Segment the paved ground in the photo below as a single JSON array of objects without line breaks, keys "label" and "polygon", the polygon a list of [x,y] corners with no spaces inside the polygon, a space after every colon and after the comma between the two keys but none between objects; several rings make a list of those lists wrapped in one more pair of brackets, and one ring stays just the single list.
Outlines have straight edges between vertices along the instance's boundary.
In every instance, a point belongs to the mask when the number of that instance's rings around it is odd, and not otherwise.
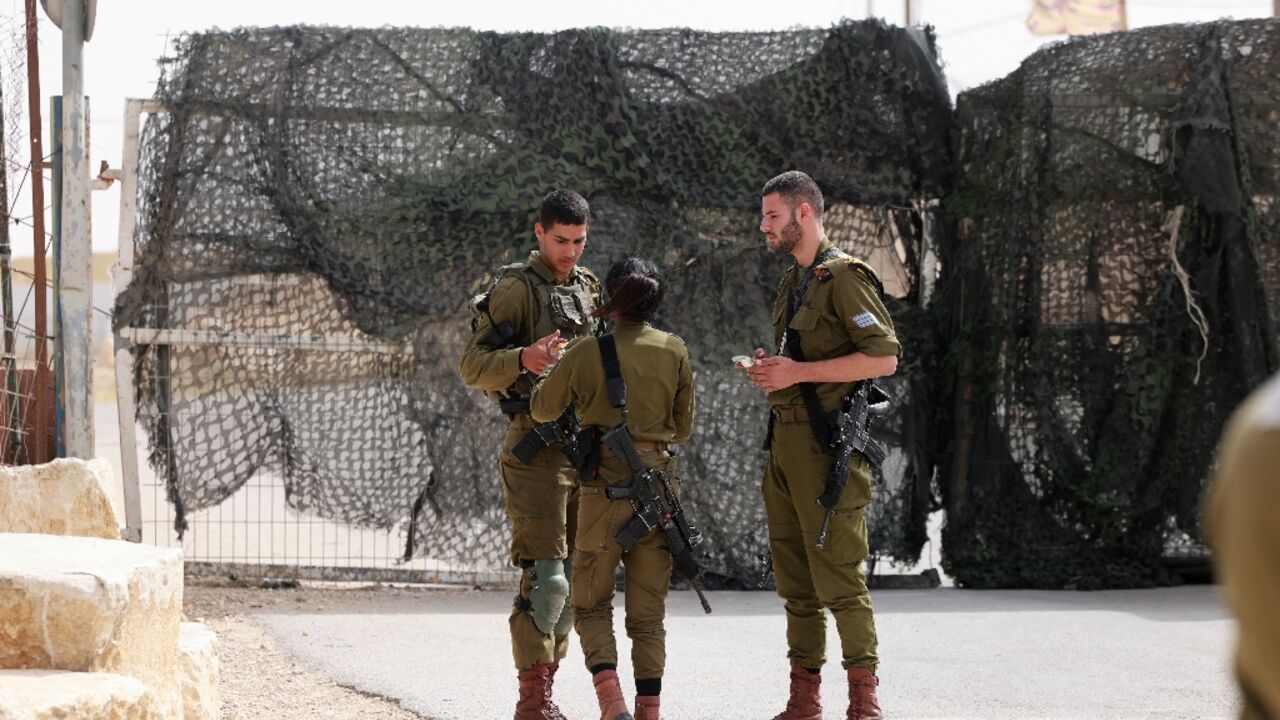
[{"label": "paved ground", "polygon": [[[1226,718],[1233,714],[1236,699],[1229,668],[1234,631],[1211,586],[1099,593],[1011,591],[882,591],[875,594],[883,665],[881,697],[890,717],[902,719],[943,718]],[[427,718],[481,720],[510,718],[516,690],[506,631],[507,593],[444,590],[344,593],[319,603],[283,603],[250,611],[249,617],[299,663],[356,689],[398,701],[408,709]],[[673,593],[668,622],[668,673],[664,686],[664,717],[676,720],[773,717],[786,691],[786,663],[782,653],[784,626],[779,600],[770,593],[710,593],[715,614],[704,617],[691,593]],[[595,718],[594,701],[576,641],[557,684],[557,697],[569,718]],[[842,679],[837,665],[829,665],[824,674],[829,719],[843,715]],[[624,688],[630,688],[629,663],[624,662]],[[833,627],[829,647],[837,647]],[[619,612],[618,631],[625,652]]]}]

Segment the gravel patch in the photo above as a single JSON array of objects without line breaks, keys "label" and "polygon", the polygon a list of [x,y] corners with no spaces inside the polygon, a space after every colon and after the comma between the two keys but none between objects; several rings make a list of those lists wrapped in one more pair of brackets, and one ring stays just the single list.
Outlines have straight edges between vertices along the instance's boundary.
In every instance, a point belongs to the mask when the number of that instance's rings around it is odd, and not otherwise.
[{"label": "gravel patch", "polygon": [[[220,691],[223,720],[313,720],[317,718],[387,720],[418,720],[423,717],[409,711],[392,701],[344,687],[322,673],[305,668],[280,651],[274,640],[253,623],[252,614],[258,611],[276,612],[294,608],[311,612],[349,603],[365,594],[364,590],[303,587],[299,588],[268,589],[187,584],[184,593],[184,609],[189,619],[204,623],[217,634],[220,665]],[[377,592],[397,594],[422,591],[379,587]]]}]

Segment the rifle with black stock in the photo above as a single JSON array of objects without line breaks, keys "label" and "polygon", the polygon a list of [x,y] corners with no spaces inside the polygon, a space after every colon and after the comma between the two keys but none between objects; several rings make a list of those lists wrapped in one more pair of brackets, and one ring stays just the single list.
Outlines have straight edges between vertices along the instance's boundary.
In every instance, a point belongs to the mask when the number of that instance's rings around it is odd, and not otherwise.
[{"label": "rifle with black stock", "polygon": [[623,423],[610,430],[601,437],[601,442],[628,467],[634,480],[630,486],[608,486],[605,495],[610,499],[629,499],[635,513],[614,538],[625,553],[639,540],[654,529],[661,530],[673,559],[673,565],[679,574],[689,580],[706,614],[711,614],[711,608],[698,582],[704,573],[693,554],[693,548],[702,541],[702,535],[696,528],[689,524],[666,472],[646,465],[641,458],[628,431],[627,425]]},{"label": "rifle with black stock", "polygon": [[862,453],[873,467],[880,467],[887,455],[885,447],[870,436],[870,418],[888,411],[889,396],[869,380],[858,382],[850,393],[844,397],[840,409],[830,414],[829,421],[832,460],[823,493],[815,502],[826,511],[817,537],[816,548],[823,549],[831,519],[849,476],[849,462],[855,452]]},{"label": "rifle with black stock", "polygon": [[[512,448],[511,454],[522,463],[529,463],[540,449],[559,443],[563,451],[575,468],[583,463],[583,455],[578,440],[579,424],[574,410],[571,406],[557,419],[549,422],[536,424],[531,431]],[[528,401],[524,401],[524,412],[528,412]]]}]

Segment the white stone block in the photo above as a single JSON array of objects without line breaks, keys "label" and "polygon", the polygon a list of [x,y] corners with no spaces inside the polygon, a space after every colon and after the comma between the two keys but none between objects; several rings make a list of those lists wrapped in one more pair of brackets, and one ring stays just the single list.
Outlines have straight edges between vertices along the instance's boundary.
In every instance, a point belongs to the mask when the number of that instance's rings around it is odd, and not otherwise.
[{"label": "white stone block", "polygon": [[182,694],[186,720],[219,720],[221,713],[219,690],[219,661],[217,653],[217,635],[202,623],[185,622],[180,625],[179,646],[181,661],[178,679]]},{"label": "white stone block", "polygon": [[60,459],[43,465],[0,467],[0,533],[38,533],[119,539],[121,523],[110,501],[109,487],[113,482],[109,463],[105,460]]},{"label": "white stone block", "polygon": [[181,694],[176,675],[179,659],[178,638],[182,607],[182,555],[179,549],[164,549],[117,540],[32,534],[0,534],[0,669],[32,668],[114,673],[136,677],[154,690],[159,711],[176,716],[181,712]]},{"label": "white stone block", "polygon": [[55,670],[0,670],[0,720],[167,720],[158,708],[151,690],[138,679],[110,673],[85,673]]}]

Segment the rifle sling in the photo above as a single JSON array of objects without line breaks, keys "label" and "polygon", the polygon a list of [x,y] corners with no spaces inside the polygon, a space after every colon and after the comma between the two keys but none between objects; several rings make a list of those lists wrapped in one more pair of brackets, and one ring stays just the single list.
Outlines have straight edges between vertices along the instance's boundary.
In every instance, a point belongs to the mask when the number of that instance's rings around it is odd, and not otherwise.
[{"label": "rifle sling", "polygon": [[[831,444],[831,430],[817,393],[816,384],[808,382],[803,382],[798,385],[805,404],[810,426],[815,437],[823,448],[829,448]],[[790,326],[796,310],[794,296],[788,300],[788,312],[786,324],[786,348],[790,357],[797,362],[806,362],[798,334]]]},{"label": "rifle sling", "polygon": [[625,381],[621,374],[620,362],[618,358],[615,339],[612,333],[600,335],[597,341],[601,355],[605,378],[606,389],[612,408],[624,408],[626,404],[627,392]]}]

